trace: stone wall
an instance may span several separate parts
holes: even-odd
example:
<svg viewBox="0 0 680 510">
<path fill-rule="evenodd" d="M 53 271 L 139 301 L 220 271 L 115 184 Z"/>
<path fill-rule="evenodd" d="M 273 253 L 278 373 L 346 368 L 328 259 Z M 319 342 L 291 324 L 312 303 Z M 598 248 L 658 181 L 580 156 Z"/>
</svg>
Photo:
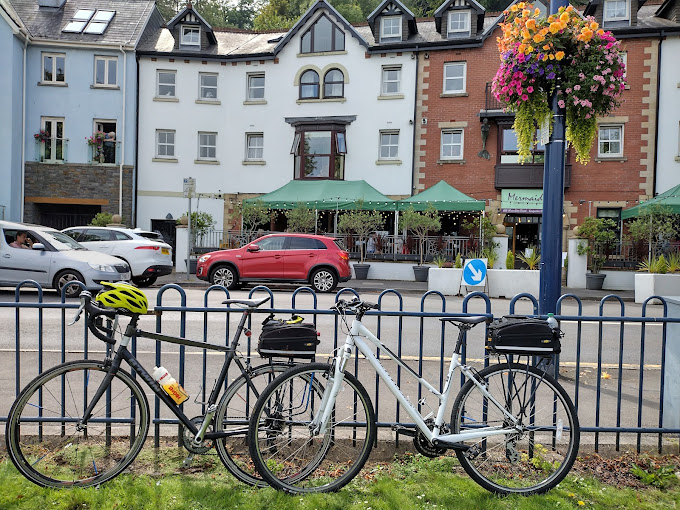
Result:
<svg viewBox="0 0 680 510">
<path fill-rule="evenodd" d="M 101 205 L 101 211 L 118 215 L 119 207 L 120 166 L 77 164 L 46 164 L 35 162 L 26 162 L 25 187 L 25 210 L 24 221 L 31 223 L 38 223 L 40 218 L 39 207 L 42 203 L 61 204 L 65 213 L 69 212 L 69 205 Z M 127 226 L 133 227 L 132 205 L 133 201 L 133 166 L 123 166 L 123 200 L 122 215 Z"/>
</svg>

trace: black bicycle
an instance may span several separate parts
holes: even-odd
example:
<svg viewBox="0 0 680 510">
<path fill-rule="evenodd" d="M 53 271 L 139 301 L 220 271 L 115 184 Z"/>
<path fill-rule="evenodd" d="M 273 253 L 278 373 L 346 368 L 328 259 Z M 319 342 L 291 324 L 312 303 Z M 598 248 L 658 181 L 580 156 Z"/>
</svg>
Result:
<svg viewBox="0 0 680 510">
<path fill-rule="evenodd" d="M 19 471 L 31 481 L 41 486 L 54 488 L 95 486 L 114 478 L 129 466 L 140 452 L 146 439 L 150 422 L 149 402 L 136 377 L 142 379 L 180 421 L 183 427 L 182 444 L 190 452 L 188 460 L 195 454 L 205 454 L 214 448 L 226 468 L 239 480 L 254 486 L 266 486 L 254 469 L 248 453 L 247 436 L 248 422 L 252 407 L 263 389 L 278 375 L 295 364 L 292 356 L 286 361 L 275 361 L 270 357 L 268 363 L 255 367 L 236 351 L 243 331 L 250 335 L 245 323 L 252 312 L 268 301 L 267 297 L 258 300 L 228 299 L 222 303 L 242 307 L 243 312 L 230 346 L 222 346 L 144 331 L 138 328 L 139 314 L 129 314 L 130 320 L 115 353 L 103 360 L 83 360 L 64 363 L 40 374 L 26 386 L 18 396 L 9 413 L 6 428 L 6 443 L 10 458 Z M 131 339 L 141 337 L 225 353 L 225 360 L 205 406 L 205 414 L 191 419 L 161 387 L 128 349 Z M 81 295 L 81 305 L 71 325 L 79 319 L 83 311 L 87 311 L 87 325 L 92 334 L 113 347 L 117 343 L 115 337 L 121 312 L 100 307 L 85 290 Z M 241 375 L 232 382 L 217 402 L 232 361 L 238 366 Z M 137 376 L 120 368 L 124 360 Z"/>
</svg>

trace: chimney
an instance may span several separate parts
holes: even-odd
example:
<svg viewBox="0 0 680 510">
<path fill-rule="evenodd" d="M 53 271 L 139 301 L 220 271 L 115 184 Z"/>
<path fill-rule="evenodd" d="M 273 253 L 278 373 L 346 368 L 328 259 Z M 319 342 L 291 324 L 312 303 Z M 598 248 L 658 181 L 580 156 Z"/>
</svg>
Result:
<svg viewBox="0 0 680 510">
<path fill-rule="evenodd" d="M 59 8 L 62 7 L 66 0 L 37 0 L 38 2 L 39 7 Z"/>
</svg>

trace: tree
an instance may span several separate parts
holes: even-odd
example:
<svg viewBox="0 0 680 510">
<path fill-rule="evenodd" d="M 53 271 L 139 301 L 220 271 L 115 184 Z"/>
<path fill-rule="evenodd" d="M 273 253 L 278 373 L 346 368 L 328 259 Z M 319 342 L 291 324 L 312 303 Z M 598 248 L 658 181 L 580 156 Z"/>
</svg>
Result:
<svg viewBox="0 0 680 510">
<path fill-rule="evenodd" d="M 592 274 L 598 274 L 607 259 L 607 252 L 613 247 L 616 242 L 616 223 L 612 220 L 608 218 L 597 218 L 589 216 L 585 218 L 578 231 L 579 236 L 587 240 L 586 244 L 579 244 L 577 250 L 579 255 L 587 255 L 590 262 L 589 266 Z"/>
<path fill-rule="evenodd" d="M 205 234 L 214 227 L 215 223 L 212 214 L 202 211 L 193 211 L 191 214 L 191 222 L 192 246 L 195 246 L 197 239 Z M 182 215 L 188 217 L 188 212 L 186 212 Z M 178 218 L 177 223 L 179 224 L 180 220 Z"/>
<path fill-rule="evenodd" d="M 381 229 L 384 222 L 381 214 L 377 211 L 368 211 L 362 210 L 363 203 L 360 201 L 357 206 L 356 210 L 344 212 L 340 218 L 338 224 L 338 229 L 344 233 L 353 233 L 358 236 L 360 247 L 360 263 L 364 264 L 365 252 L 365 241 L 371 232 Z"/>
<path fill-rule="evenodd" d="M 309 233 L 314 231 L 316 220 L 314 211 L 312 210 L 303 203 L 298 203 L 295 208 L 286 211 L 285 215 L 287 219 L 287 231 L 294 232 Z"/>
<path fill-rule="evenodd" d="M 240 207 L 241 211 L 244 232 L 247 236 L 250 240 L 254 231 L 261 225 L 267 223 L 271 220 L 271 212 L 268 206 L 261 200 L 255 200 L 257 201 L 247 203 L 242 202 Z"/>
<path fill-rule="evenodd" d="M 420 260 L 419 265 L 423 264 L 426 237 L 430 231 L 440 231 L 441 225 L 437 210 L 430 203 L 427 209 L 422 212 L 415 211 L 412 207 L 402 213 L 401 222 L 404 228 L 414 233 L 418 239 L 420 250 Z"/>
<path fill-rule="evenodd" d="M 661 204 L 652 204 L 643 208 L 637 218 L 629 224 L 629 234 L 634 241 L 647 241 L 649 247 L 648 256 L 648 261 L 652 260 L 653 256 L 653 244 L 660 245 L 676 238 L 678 234 L 678 224 L 680 219 L 680 215 L 674 214 L 670 208 Z"/>
</svg>

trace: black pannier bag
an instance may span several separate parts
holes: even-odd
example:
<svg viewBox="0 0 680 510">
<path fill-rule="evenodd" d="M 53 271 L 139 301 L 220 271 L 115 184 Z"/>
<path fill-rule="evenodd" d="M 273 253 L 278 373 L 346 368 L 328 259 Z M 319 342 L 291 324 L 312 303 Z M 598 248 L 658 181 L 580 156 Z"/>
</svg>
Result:
<svg viewBox="0 0 680 510">
<path fill-rule="evenodd" d="M 488 328 L 488 338 L 486 349 L 493 353 L 520 355 L 543 355 L 548 356 L 561 352 L 560 338 L 562 334 L 559 329 L 553 330 L 546 320 L 513 315 L 494 320 Z"/>
<path fill-rule="evenodd" d="M 271 314 L 263 323 L 262 331 L 259 338 L 257 350 L 261 357 L 282 357 L 308 359 L 313 359 L 316 353 L 316 349 L 320 341 L 314 324 L 274 319 Z M 293 319 L 301 320 L 298 316 Z"/>
</svg>

